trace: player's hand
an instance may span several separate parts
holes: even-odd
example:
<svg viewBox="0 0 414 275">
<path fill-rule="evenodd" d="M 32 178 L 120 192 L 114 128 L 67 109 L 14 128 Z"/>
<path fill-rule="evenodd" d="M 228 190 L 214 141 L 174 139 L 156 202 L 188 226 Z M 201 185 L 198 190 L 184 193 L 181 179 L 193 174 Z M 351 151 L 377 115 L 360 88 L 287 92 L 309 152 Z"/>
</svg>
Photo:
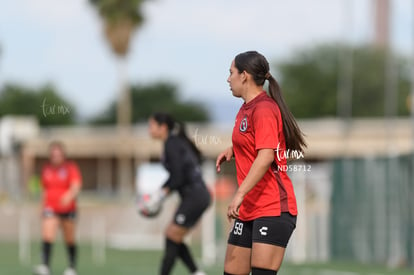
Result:
<svg viewBox="0 0 414 275">
<path fill-rule="evenodd" d="M 230 161 L 233 155 L 233 149 L 232 147 L 228 147 L 224 152 L 220 153 L 218 157 L 217 156 L 216 164 L 216 168 L 217 172 L 220 172 L 221 170 L 220 165 L 225 161 Z"/>
<path fill-rule="evenodd" d="M 71 193 L 70 192 L 66 192 L 62 197 L 60 201 L 61 206 L 65 207 L 69 205 L 73 200 L 73 197 Z"/>
<path fill-rule="evenodd" d="M 231 203 L 228 207 L 227 216 L 229 221 L 230 221 L 239 217 L 239 209 L 244 198 L 244 197 L 241 193 L 237 192 L 234 197 Z"/>
</svg>

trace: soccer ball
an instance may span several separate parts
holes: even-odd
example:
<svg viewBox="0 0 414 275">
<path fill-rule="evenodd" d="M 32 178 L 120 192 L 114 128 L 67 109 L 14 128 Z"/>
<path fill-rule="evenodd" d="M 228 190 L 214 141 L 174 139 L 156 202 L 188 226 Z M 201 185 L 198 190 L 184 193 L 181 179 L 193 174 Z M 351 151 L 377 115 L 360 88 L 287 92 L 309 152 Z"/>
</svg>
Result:
<svg viewBox="0 0 414 275">
<path fill-rule="evenodd" d="M 137 202 L 137 209 L 139 213 L 140 214 L 145 217 L 150 218 L 155 217 L 161 212 L 162 206 L 162 200 L 158 195 L 157 193 L 153 194 L 142 194 L 138 195 Z"/>
</svg>

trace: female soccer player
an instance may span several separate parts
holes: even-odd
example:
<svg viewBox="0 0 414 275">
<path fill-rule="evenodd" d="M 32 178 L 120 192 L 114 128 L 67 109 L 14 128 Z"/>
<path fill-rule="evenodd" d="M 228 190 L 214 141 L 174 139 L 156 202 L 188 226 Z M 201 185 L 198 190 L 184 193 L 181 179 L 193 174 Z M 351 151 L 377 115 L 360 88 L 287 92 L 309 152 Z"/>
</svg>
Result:
<svg viewBox="0 0 414 275">
<path fill-rule="evenodd" d="M 52 142 L 49 148 L 49 162 L 43 168 L 41 178 L 43 189 L 42 231 L 42 264 L 35 268 L 34 274 L 43 275 L 50 275 L 50 270 L 49 266 L 53 243 L 59 226 L 61 227 L 66 245 L 69 261 L 69 267 L 64 271 L 63 275 L 77 275 L 75 270 L 76 264 L 75 222 L 76 216 L 76 198 L 80 191 L 82 182 L 81 176 L 78 167 L 75 163 L 65 159 L 65 154 L 63 145 L 59 142 Z"/>
<path fill-rule="evenodd" d="M 166 240 L 164 258 L 163 257 L 160 273 L 162 275 L 169 275 L 177 257 L 181 258 L 191 273 L 195 275 L 205 275 L 204 272 L 199 271 L 188 248 L 183 240 L 199 219 L 210 204 L 210 194 L 202 178 L 200 166 L 201 158 L 200 152 L 191 140 L 187 137 L 182 124 L 176 122 L 169 114 L 161 113 L 155 113 L 149 120 L 149 132 L 152 138 L 160 140 L 164 142 L 164 152 L 162 158 L 162 162 L 170 174 L 169 178 L 163 186 L 160 192 L 160 198 L 174 191 L 178 191 L 181 198 L 181 202 L 176 211 L 173 220 L 168 226 L 166 230 Z"/>
<path fill-rule="evenodd" d="M 239 275 L 252 273 L 252 275 L 275 275 L 280 267 L 288 241 L 296 225 L 297 206 L 292 184 L 285 171 L 278 171 L 278 167 L 286 164 L 285 153 L 287 149 L 301 151 L 306 145 L 302 134 L 292 115 L 284 101 L 278 84 L 269 71 L 269 65 L 264 56 L 254 51 L 249 51 L 236 56 L 230 67 L 230 75 L 227 80 L 230 86 L 233 96 L 242 98 L 244 103 L 237 114 L 232 136 L 232 146 L 220 154 L 217 159 L 216 168 L 219 173 L 221 163 L 230 160 L 234 155 L 236 166 L 239 188 L 228 208 L 227 215 L 229 219 L 235 219 L 234 224 L 229 236 L 224 267 L 224 275 Z M 266 80 L 269 81 L 269 95 L 262 89 Z"/>
</svg>

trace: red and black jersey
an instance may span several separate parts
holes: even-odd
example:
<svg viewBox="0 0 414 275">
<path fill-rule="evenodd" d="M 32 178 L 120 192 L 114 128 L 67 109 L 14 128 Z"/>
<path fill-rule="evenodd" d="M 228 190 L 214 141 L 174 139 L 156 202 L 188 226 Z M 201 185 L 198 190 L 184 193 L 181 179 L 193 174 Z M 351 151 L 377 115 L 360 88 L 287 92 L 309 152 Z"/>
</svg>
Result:
<svg viewBox="0 0 414 275">
<path fill-rule="evenodd" d="M 43 167 L 41 180 L 44 192 L 43 199 L 43 206 L 45 209 L 49 209 L 56 213 L 65 213 L 73 211 L 76 209 L 76 202 L 75 200 L 65 207 L 61 205 L 61 200 L 64 194 L 70 189 L 72 184 L 81 184 L 82 179 L 78 167 L 74 162 L 66 161 L 62 165 L 56 166 L 50 165 L 52 164 L 47 164 Z"/>
<path fill-rule="evenodd" d="M 280 154 L 286 150 L 285 139 L 283 131 L 283 126 L 281 114 L 277 103 L 264 92 L 263 92 L 250 101 L 242 105 L 237 115 L 232 136 L 233 149 L 235 157 L 238 183 L 240 186 L 247 175 L 260 149 L 275 149 L 275 160 L 264 176 L 245 197 L 241 205 L 239 212 L 239 219 L 247 221 L 266 216 L 280 216 L 282 212 L 288 212 L 293 215 L 297 215 L 297 206 L 293 186 L 290 179 L 285 171 L 278 171 L 278 165 L 286 165 L 286 159 L 278 157 L 276 149 Z"/>
</svg>

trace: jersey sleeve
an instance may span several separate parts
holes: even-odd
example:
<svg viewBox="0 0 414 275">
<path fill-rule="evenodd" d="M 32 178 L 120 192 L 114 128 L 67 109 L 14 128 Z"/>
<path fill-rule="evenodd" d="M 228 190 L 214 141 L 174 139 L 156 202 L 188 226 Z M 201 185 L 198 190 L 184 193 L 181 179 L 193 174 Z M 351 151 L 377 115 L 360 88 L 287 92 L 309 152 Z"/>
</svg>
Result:
<svg viewBox="0 0 414 275">
<path fill-rule="evenodd" d="M 82 178 L 78 165 L 74 163 L 71 163 L 69 166 L 69 171 L 70 183 L 71 185 L 75 183 L 75 184 L 82 185 Z"/>
<path fill-rule="evenodd" d="M 279 142 L 279 130 L 278 119 L 277 117 L 278 113 L 276 107 L 272 104 L 264 104 L 257 106 L 253 113 L 253 124 L 255 144 L 255 150 L 266 149 L 277 149 Z"/>
<path fill-rule="evenodd" d="M 165 149 L 166 161 L 170 175 L 163 187 L 167 187 L 173 190 L 177 189 L 183 184 L 184 178 L 184 173 L 182 165 L 182 160 L 181 145 L 177 139 L 171 139 L 166 142 Z"/>
</svg>

